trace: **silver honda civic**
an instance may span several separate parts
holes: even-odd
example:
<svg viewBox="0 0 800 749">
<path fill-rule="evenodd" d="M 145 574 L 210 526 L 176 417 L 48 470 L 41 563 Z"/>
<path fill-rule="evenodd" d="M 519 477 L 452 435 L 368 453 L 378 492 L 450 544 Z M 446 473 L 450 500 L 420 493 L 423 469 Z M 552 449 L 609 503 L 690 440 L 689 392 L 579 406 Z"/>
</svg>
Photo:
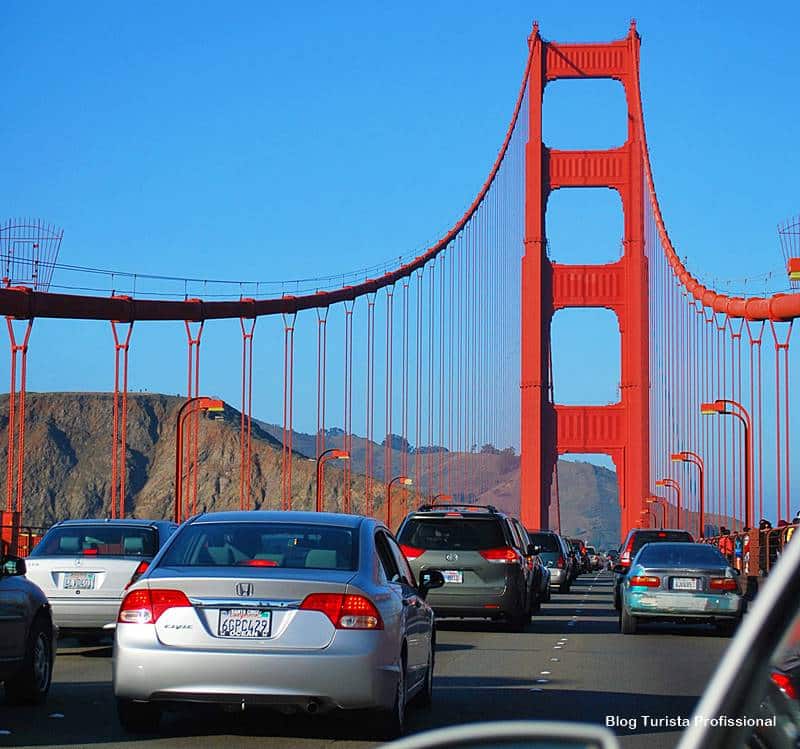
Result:
<svg viewBox="0 0 800 749">
<path fill-rule="evenodd" d="M 417 582 L 394 537 L 384 525 L 370 518 L 340 514 L 254 511 L 203 514 L 183 524 L 127 593 L 120 608 L 115 633 L 113 661 L 113 685 L 121 725 L 129 731 L 151 731 L 158 727 L 163 709 L 171 703 L 191 702 L 241 706 L 268 705 L 289 712 L 370 709 L 381 735 L 402 734 L 407 704 L 415 697 L 421 704 L 431 700 L 435 645 L 434 614 L 425 601 L 428 590 L 445 583 L 439 570 L 426 571 L 426 578 Z"/>
</svg>

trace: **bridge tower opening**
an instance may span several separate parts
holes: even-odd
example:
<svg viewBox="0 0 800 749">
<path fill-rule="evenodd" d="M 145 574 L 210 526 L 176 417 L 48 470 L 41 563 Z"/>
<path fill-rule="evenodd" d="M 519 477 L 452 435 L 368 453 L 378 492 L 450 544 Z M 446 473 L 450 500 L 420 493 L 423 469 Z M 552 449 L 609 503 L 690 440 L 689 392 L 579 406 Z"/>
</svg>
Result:
<svg viewBox="0 0 800 749">
<path fill-rule="evenodd" d="M 542 40 L 535 25 L 530 40 L 532 60 L 528 81 L 529 113 L 529 138 L 526 148 L 525 185 L 525 250 L 522 262 L 521 439 L 520 505 L 523 522 L 529 527 L 547 528 L 553 476 L 558 453 L 600 453 L 609 455 L 617 468 L 622 535 L 637 523 L 649 485 L 649 366 L 648 271 L 644 239 L 644 168 L 637 101 L 640 39 L 633 23 L 625 39 L 603 44 L 561 44 Z M 609 405 L 556 405 L 551 398 L 551 322 L 555 311 L 570 308 L 604 308 L 616 313 L 620 328 L 620 402 Z M 542 108 L 544 89 L 549 82 L 566 78 L 609 78 L 622 83 L 628 108 L 627 140 L 621 147 L 604 150 L 559 150 L 546 147 L 542 138 Z M 572 265 L 554 263 L 548 258 L 545 219 L 548 198 L 554 191 L 571 187 L 609 188 L 618 192 L 623 208 L 623 246 L 620 260 L 608 264 Z"/>
</svg>

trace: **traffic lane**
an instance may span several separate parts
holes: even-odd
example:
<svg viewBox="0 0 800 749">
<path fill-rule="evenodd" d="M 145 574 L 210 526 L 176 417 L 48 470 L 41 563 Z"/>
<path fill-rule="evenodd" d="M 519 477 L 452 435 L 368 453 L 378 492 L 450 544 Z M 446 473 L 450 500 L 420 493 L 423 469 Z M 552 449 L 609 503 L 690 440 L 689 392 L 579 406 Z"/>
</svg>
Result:
<svg viewBox="0 0 800 749">
<path fill-rule="evenodd" d="M 380 743 L 364 734 L 362 716 L 304 716 L 288 717 L 272 711 L 255 709 L 230 713 L 206 706 L 167 713 L 159 737 L 127 736 L 118 725 L 111 687 L 111 650 L 110 646 L 78 647 L 69 639 L 59 649 L 51 694 L 45 705 L 36 707 L 0 707 L 0 729 L 11 730 L 11 735 L 0 736 L 0 746 L 192 747 L 197 746 L 217 746 L 228 741 L 237 746 L 284 747 L 373 747 Z M 525 663 L 531 663 L 537 649 L 535 632 L 509 633 L 504 624 L 477 621 L 461 624 L 442 623 L 437 642 L 435 703 L 431 711 L 413 707 L 409 711 L 409 732 L 420 731 L 442 723 L 435 720 L 442 696 L 451 695 L 454 702 L 470 706 L 468 690 L 463 689 L 458 674 L 475 670 L 490 674 L 496 685 L 531 684 Z M 464 720 L 464 713 L 457 710 L 448 722 Z M 518 705 L 517 717 L 524 717 L 524 705 Z M 487 713 L 487 720 L 496 717 Z"/>
<path fill-rule="evenodd" d="M 623 636 L 618 633 L 617 615 L 612 606 L 610 575 L 582 577 L 569 594 L 556 594 L 524 633 L 509 633 L 502 624 L 473 621 L 444 621 L 439 623 L 434 708 L 430 710 L 411 709 L 409 731 L 478 720 L 519 719 L 578 720 L 604 724 L 607 715 L 634 716 L 690 713 L 727 640 L 696 630 L 654 627 L 649 635 Z M 226 714 L 206 707 L 168 714 L 159 738 L 126 736 L 118 726 L 110 686 L 111 648 L 61 647 L 53 689 L 46 705 L 38 708 L 0 708 L 0 727 L 13 730 L 11 736 L 0 736 L 0 745 L 54 746 L 163 747 L 217 746 L 227 742 L 237 746 L 296 747 L 369 747 L 378 744 L 359 733 L 359 718 L 285 717 L 271 711 L 253 710 Z M 617 729 L 625 747 L 674 747 L 678 733 L 664 728 L 643 727 L 640 720 L 635 730 Z"/>
<path fill-rule="evenodd" d="M 618 614 L 613 607 L 613 577 L 607 572 L 595 576 L 582 578 L 569 597 L 568 605 L 564 606 L 556 596 L 553 600 L 570 617 L 566 624 L 569 631 L 560 649 L 553 651 L 554 662 L 546 685 L 542 685 L 548 706 L 546 710 L 536 708 L 532 717 L 559 720 L 582 720 L 607 725 L 609 717 L 616 723 L 609 726 L 618 736 L 624 749 L 667 749 L 676 746 L 681 733 L 679 719 L 690 717 L 704 689 L 730 642 L 729 638 L 719 637 L 710 625 L 676 625 L 659 623 L 645 626 L 641 635 L 623 635 L 619 633 Z"/>
</svg>

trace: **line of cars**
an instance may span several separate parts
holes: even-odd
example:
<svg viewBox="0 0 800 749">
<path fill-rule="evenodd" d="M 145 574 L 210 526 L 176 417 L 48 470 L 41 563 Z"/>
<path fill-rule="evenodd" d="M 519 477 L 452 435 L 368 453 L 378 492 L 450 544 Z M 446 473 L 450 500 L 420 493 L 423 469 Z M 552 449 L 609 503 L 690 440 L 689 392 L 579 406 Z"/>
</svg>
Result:
<svg viewBox="0 0 800 749">
<path fill-rule="evenodd" d="M 513 632 L 521 630 L 555 589 L 566 592 L 581 570 L 578 554 L 565 539 L 551 531 L 527 531 L 517 518 L 489 506 L 447 504 L 423 506 L 406 517 L 395 536 L 381 522 L 361 516 L 294 512 L 239 512 L 202 514 L 178 526 L 163 520 L 72 520 L 55 524 L 26 560 L 4 559 L 0 588 L 26 585 L 31 606 L 18 617 L 18 635 L 11 644 L 17 659 L 7 658 L 4 678 L 8 695 L 38 702 L 50 687 L 57 630 L 87 641 L 103 630 L 114 630 L 112 683 L 121 724 L 129 731 L 155 731 L 166 708 L 183 703 L 213 703 L 241 709 L 257 704 L 288 712 L 322 713 L 336 709 L 364 711 L 379 736 L 402 734 L 408 704 L 431 702 L 435 657 L 435 617 L 481 617 L 506 623 Z"/>
</svg>

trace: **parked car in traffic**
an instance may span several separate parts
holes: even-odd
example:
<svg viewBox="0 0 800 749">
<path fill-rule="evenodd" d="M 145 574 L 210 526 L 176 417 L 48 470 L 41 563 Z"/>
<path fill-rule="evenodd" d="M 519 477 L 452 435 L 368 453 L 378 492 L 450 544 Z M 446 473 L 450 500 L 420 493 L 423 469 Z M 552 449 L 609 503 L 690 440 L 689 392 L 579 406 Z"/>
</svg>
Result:
<svg viewBox="0 0 800 749">
<path fill-rule="evenodd" d="M 416 578 L 389 529 L 372 518 L 326 513 L 249 511 L 206 513 L 184 523 L 125 596 L 117 618 L 113 662 L 113 688 L 122 725 L 131 731 L 150 731 L 158 727 L 163 707 L 171 703 L 198 702 L 240 706 L 264 705 L 309 713 L 356 709 L 372 709 L 382 735 L 400 734 L 403 729 L 407 706 L 414 697 L 424 704 L 432 699 L 435 650 L 434 614 L 425 599 L 429 590 L 445 584 L 440 571 L 431 568 Z"/>
<path fill-rule="evenodd" d="M 619 554 L 618 550 L 614 549 L 610 549 L 605 552 L 605 568 L 611 571 L 619 558 Z"/>
<path fill-rule="evenodd" d="M 693 537 L 689 532 L 677 529 L 649 529 L 633 528 L 628 533 L 620 548 L 620 555 L 613 569 L 614 573 L 614 606 L 618 611 L 620 607 L 620 586 L 631 565 L 633 559 L 641 548 L 648 543 L 679 542 L 694 542 Z"/>
<path fill-rule="evenodd" d="M 25 577 L 26 571 L 25 559 L 8 554 L 5 547 L 0 555 L 0 681 L 4 683 L 4 689 L 7 700 L 12 703 L 35 704 L 45 699 L 51 686 L 57 630 L 52 621 L 50 605 L 41 589 Z"/>
<path fill-rule="evenodd" d="M 568 538 L 568 541 L 572 546 L 575 556 L 577 564 L 577 570 L 576 575 L 587 573 L 591 571 L 589 560 L 584 541 L 579 538 Z"/>
<path fill-rule="evenodd" d="M 558 588 L 558 592 L 565 593 L 569 592 L 573 577 L 573 570 L 574 560 L 564 539 L 552 530 L 528 530 L 528 535 L 533 545 L 540 547 L 539 556 L 546 569 L 550 571 L 550 585 Z"/>
<path fill-rule="evenodd" d="M 724 634 L 731 634 L 741 620 L 745 605 L 738 579 L 739 574 L 715 547 L 705 544 L 687 542 L 646 543 L 634 558 L 628 574 L 622 579 L 621 590 L 620 630 L 624 634 L 635 634 L 641 623 L 654 621 L 711 622 Z"/>
<path fill-rule="evenodd" d="M 66 520 L 53 525 L 27 558 L 27 576 L 43 590 L 50 602 L 54 621 L 63 634 L 76 633 L 83 637 L 91 637 L 106 628 L 113 628 L 125 589 L 143 573 L 159 549 L 178 527 L 170 521 L 129 519 L 84 520 Z"/>
<path fill-rule="evenodd" d="M 587 546 L 586 551 L 591 571 L 597 571 L 601 569 L 602 565 L 600 556 L 595 547 L 591 546 Z"/>
<path fill-rule="evenodd" d="M 404 519 L 398 531 L 398 540 L 417 577 L 429 569 L 441 569 L 446 585 L 430 595 L 429 602 L 438 617 L 476 617 L 504 620 L 515 630 L 521 630 L 529 620 L 534 603 L 531 571 L 526 563 L 525 552 L 533 553 L 534 549 L 526 550 L 518 548 L 510 517 L 492 506 L 448 505 L 424 505 Z"/>
</svg>

